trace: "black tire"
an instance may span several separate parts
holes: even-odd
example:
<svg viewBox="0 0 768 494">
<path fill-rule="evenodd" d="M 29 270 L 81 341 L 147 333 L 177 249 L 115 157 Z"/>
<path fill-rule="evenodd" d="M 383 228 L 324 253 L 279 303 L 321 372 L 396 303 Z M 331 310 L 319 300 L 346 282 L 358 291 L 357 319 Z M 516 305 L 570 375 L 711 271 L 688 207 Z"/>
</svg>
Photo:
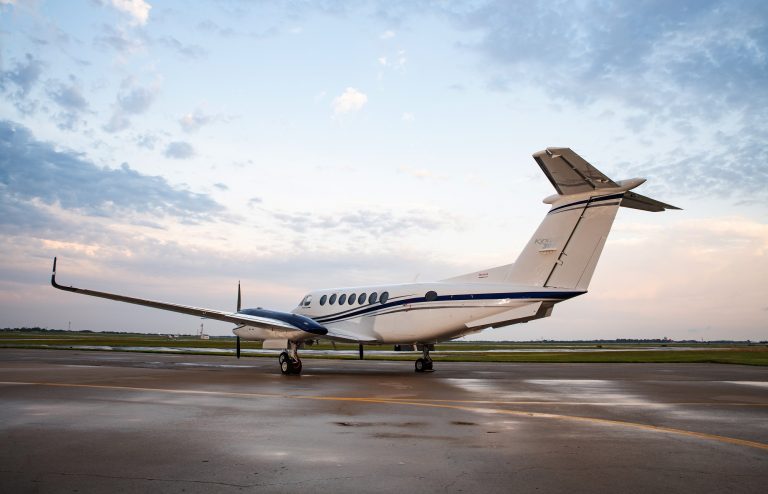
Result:
<svg viewBox="0 0 768 494">
<path fill-rule="evenodd" d="M 281 373 L 285 375 L 290 374 L 292 369 L 291 362 L 289 356 L 286 352 L 282 352 L 279 357 L 279 362 Z"/>
<path fill-rule="evenodd" d="M 424 372 L 425 368 L 425 360 L 422 358 L 418 358 L 415 362 L 415 372 L 419 373 Z"/>
<path fill-rule="evenodd" d="M 429 370 L 429 371 L 433 370 L 433 361 L 430 359 L 426 360 L 425 361 L 424 370 Z"/>
<path fill-rule="evenodd" d="M 296 359 L 293 363 L 292 369 L 294 374 L 300 374 L 302 370 L 302 363 L 300 359 Z"/>
</svg>

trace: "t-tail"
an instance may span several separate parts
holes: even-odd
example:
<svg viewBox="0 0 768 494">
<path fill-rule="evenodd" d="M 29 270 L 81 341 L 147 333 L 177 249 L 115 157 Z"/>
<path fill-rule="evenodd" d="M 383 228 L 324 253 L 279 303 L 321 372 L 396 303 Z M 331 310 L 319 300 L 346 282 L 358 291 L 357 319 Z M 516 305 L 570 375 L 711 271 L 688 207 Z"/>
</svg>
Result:
<svg viewBox="0 0 768 494">
<path fill-rule="evenodd" d="M 539 165 L 558 193 L 548 197 L 543 201 L 552 206 L 544 219 L 515 262 L 511 264 L 458 277 L 452 280 L 501 282 L 527 286 L 550 287 L 586 291 L 591 279 L 619 207 L 626 207 L 655 212 L 678 208 L 630 191 L 646 181 L 642 178 L 614 181 L 598 170 L 569 148 L 551 148 L 533 154 L 533 158 Z"/>
<path fill-rule="evenodd" d="M 646 181 L 640 178 L 618 181 L 613 181 L 569 148 L 548 148 L 533 155 L 534 159 L 539 165 L 558 193 L 543 200 L 553 206 L 507 274 L 507 282 L 524 285 L 573 289 L 586 291 L 619 207 L 621 206 L 650 211 L 661 211 L 678 208 L 630 191 Z"/>
</svg>

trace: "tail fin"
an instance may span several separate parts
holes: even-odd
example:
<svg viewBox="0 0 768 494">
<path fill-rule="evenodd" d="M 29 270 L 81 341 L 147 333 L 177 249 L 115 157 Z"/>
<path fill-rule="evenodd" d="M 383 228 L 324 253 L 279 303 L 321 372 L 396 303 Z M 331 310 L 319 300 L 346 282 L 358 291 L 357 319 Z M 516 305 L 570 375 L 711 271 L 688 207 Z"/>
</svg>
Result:
<svg viewBox="0 0 768 494">
<path fill-rule="evenodd" d="M 545 199 L 552 207 L 514 264 L 508 267 L 504 281 L 521 285 L 564 288 L 582 290 L 587 289 L 618 209 L 622 206 L 651 211 L 660 211 L 677 208 L 629 191 L 643 183 L 645 179 L 634 179 L 615 182 L 587 162 L 569 148 L 548 148 L 532 155 L 558 193 Z"/>
</svg>

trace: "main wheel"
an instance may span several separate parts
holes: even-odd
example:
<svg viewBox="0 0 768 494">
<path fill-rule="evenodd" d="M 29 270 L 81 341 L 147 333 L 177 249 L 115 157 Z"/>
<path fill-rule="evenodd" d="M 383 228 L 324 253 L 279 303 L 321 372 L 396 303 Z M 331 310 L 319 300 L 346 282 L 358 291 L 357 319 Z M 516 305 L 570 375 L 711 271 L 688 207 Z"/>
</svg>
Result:
<svg viewBox="0 0 768 494">
<path fill-rule="evenodd" d="M 425 360 L 422 358 L 418 358 L 415 362 L 415 371 L 421 373 L 419 372 L 424 372 L 425 368 Z"/>
<path fill-rule="evenodd" d="M 297 375 L 301 373 L 302 369 L 302 363 L 300 359 L 296 359 L 293 363 L 292 368 L 292 372 Z"/>
<path fill-rule="evenodd" d="M 287 352 L 282 352 L 279 357 L 279 361 L 281 373 L 285 375 L 290 374 L 292 369 L 290 358 Z"/>
</svg>

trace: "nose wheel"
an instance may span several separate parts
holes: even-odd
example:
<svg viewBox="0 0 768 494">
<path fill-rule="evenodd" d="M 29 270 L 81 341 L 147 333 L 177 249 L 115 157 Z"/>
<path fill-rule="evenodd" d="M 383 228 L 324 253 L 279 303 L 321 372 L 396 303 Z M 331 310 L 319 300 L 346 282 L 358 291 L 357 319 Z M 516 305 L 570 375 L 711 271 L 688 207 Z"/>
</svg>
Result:
<svg viewBox="0 0 768 494">
<path fill-rule="evenodd" d="M 302 369 L 302 365 L 301 361 L 298 356 L 294 351 L 294 357 L 287 351 L 283 351 L 279 357 L 279 362 L 281 373 L 284 375 L 296 375 L 300 374 Z"/>
</svg>

